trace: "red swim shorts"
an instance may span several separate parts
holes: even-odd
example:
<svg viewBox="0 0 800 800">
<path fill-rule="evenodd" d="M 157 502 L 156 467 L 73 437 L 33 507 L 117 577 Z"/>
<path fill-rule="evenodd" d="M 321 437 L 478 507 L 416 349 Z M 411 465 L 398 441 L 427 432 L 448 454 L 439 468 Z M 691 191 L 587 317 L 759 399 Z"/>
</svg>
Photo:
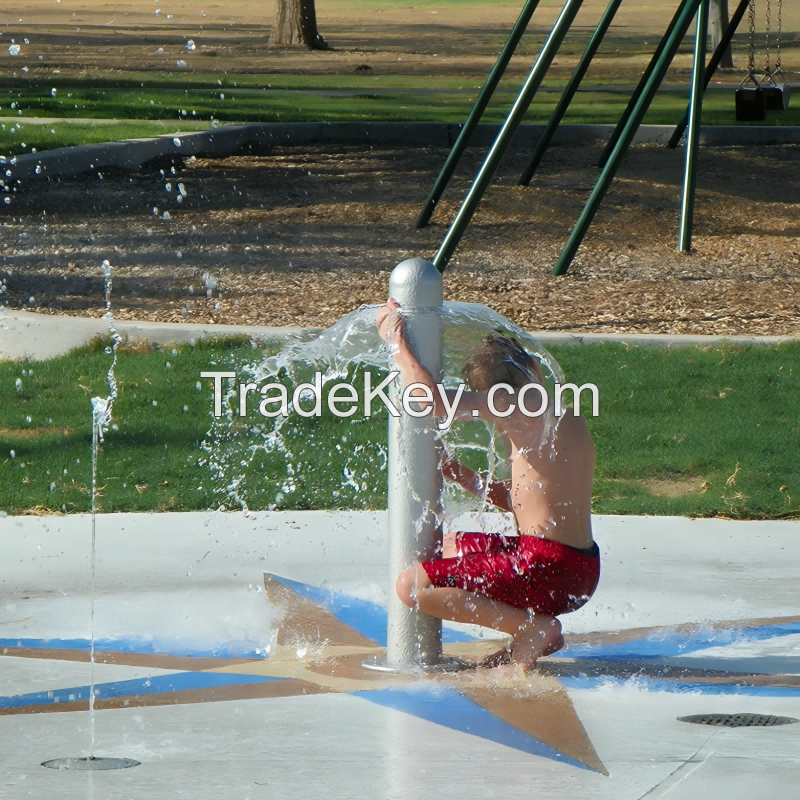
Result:
<svg viewBox="0 0 800 800">
<path fill-rule="evenodd" d="M 597 588 L 600 572 L 600 556 L 596 545 L 589 551 L 575 549 L 559 542 L 535 536 L 508 537 L 496 534 L 458 533 L 456 539 L 457 557 L 423 562 L 423 567 L 434 585 L 439 587 L 450 586 L 485 595 L 497 601 L 516 607 L 556 616 L 576 610 L 587 602 Z"/>
</svg>

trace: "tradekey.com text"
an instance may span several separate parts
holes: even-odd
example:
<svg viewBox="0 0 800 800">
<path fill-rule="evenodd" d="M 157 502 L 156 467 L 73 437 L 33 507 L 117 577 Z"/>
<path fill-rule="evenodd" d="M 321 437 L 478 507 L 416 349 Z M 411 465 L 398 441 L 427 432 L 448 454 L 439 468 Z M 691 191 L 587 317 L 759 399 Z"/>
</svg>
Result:
<svg viewBox="0 0 800 800">
<path fill-rule="evenodd" d="M 238 413 L 240 417 L 247 417 L 249 394 L 254 393 L 261 398 L 258 404 L 258 413 L 265 418 L 289 417 L 290 410 L 302 417 L 321 417 L 323 412 L 323 395 L 327 394 L 325 404 L 330 413 L 339 418 L 350 418 L 363 408 L 363 417 L 371 417 L 375 405 L 379 411 L 384 406 L 392 417 L 400 417 L 400 410 L 386 392 L 401 373 L 393 371 L 373 386 L 373 375 L 368 371 L 363 372 L 363 391 L 361 395 L 354 384 L 341 382 L 323 388 L 323 374 L 317 371 L 312 382 L 300 383 L 292 391 L 280 382 L 271 382 L 260 385 L 250 382 L 238 382 Z M 510 384 L 498 383 L 486 392 L 486 406 L 490 414 L 498 418 L 509 417 L 517 408 L 525 416 L 533 418 L 541 416 L 547 411 L 551 399 L 545 387 L 537 383 L 528 383 L 516 391 Z M 411 383 L 404 388 L 400 396 L 400 405 L 407 415 L 420 418 L 432 414 L 435 404 L 434 393 L 426 383 Z M 553 394 L 554 414 L 560 417 L 566 407 L 563 403 L 564 392 L 572 392 L 575 416 L 579 414 L 581 392 L 589 390 L 592 400 L 592 417 L 599 417 L 599 390 L 592 382 L 581 385 L 556 383 Z M 437 424 L 440 430 L 448 429 L 459 413 L 459 404 L 467 387 L 461 383 L 453 390 L 436 383 L 437 399 L 445 413 Z M 214 417 L 219 418 L 222 414 L 224 380 L 237 380 L 237 373 L 230 371 L 202 371 L 199 376 L 214 380 Z M 471 415 L 479 418 L 481 411 L 473 408 Z"/>
</svg>

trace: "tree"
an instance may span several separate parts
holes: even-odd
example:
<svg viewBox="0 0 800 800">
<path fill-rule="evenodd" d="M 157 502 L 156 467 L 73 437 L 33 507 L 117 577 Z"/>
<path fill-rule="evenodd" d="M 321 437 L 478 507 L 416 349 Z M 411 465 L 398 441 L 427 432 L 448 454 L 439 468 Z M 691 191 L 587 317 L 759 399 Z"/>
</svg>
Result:
<svg viewBox="0 0 800 800">
<path fill-rule="evenodd" d="M 304 46 L 310 49 L 328 49 L 328 45 L 318 31 L 317 26 L 315 7 L 315 0 L 276 0 L 276 7 L 275 16 L 269 42 L 269 47 L 281 47 Z"/>
<path fill-rule="evenodd" d="M 728 26 L 729 22 L 728 0 L 710 0 L 709 17 L 712 51 L 716 49 L 722 38 Z M 719 65 L 722 68 L 734 68 L 730 44 L 725 51 Z"/>
</svg>

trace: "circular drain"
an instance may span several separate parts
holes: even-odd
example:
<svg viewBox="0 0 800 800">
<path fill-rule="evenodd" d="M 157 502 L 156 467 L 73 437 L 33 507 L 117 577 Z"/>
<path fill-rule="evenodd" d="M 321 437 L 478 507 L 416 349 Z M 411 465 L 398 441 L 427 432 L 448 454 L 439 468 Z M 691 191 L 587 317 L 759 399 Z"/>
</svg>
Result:
<svg viewBox="0 0 800 800">
<path fill-rule="evenodd" d="M 680 721 L 698 724 L 723 727 L 768 727 L 796 723 L 798 719 L 780 716 L 756 714 L 700 714 L 677 718 Z"/>
<path fill-rule="evenodd" d="M 105 758 L 83 757 L 81 758 L 60 758 L 42 762 L 42 766 L 53 769 L 62 770 L 82 771 L 91 770 L 107 770 L 122 769 L 137 766 L 141 763 L 133 759 L 123 758 Z"/>
</svg>

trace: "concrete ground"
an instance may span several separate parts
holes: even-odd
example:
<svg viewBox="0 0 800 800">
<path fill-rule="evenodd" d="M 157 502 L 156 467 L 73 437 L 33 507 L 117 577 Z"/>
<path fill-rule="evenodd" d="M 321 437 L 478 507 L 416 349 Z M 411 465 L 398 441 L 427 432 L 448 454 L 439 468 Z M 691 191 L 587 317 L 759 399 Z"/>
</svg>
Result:
<svg viewBox="0 0 800 800">
<path fill-rule="evenodd" d="M 0 613 L 0 798 L 209 798 L 415 798 L 420 796 L 542 798 L 743 798 L 795 795 L 800 775 L 800 724 L 729 728 L 678 721 L 683 715 L 741 713 L 800 718 L 800 617 L 796 587 L 800 524 L 599 516 L 593 521 L 603 563 L 600 588 L 586 607 L 563 618 L 568 646 L 527 677 L 507 667 L 442 675 L 381 676 L 359 666 L 385 642 L 385 603 L 389 584 L 385 512 L 118 514 L 98 517 L 94 629 L 96 642 L 94 756 L 136 759 L 141 765 L 117 771 L 54 771 L 39 765 L 49 759 L 89 754 L 90 520 L 89 516 L 0 518 L 3 561 Z M 445 650 L 468 657 L 495 649 L 474 628 L 445 625 Z"/>
<path fill-rule="evenodd" d="M 449 673 L 389 675 L 363 670 L 362 662 L 385 647 L 388 586 L 387 513 L 308 512 L 239 514 L 114 514 L 97 518 L 94 620 L 91 599 L 91 520 L 88 516 L 0 518 L 0 800 L 34 797 L 225 800 L 330 798 L 400 800 L 432 795 L 447 800 L 464 797 L 725 800 L 795 795 L 800 775 L 800 723 L 728 728 L 679 720 L 688 715 L 751 714 L 800 719 L 800 613 L 796 592 L 800 522 L 744 522 L 631 517 L 594 517 L 594 530 L 601 550 L 602 576 L 598 592 L 584 608 L 563 618 L 568 646 L 527 676 L 509 666 Z M 0 314 L 0 356 L 45 358 L 81 343 L 105 326 L 104 321 L 24 314 Z M 473 661 L 501 646 L 489 631 L 445 624 L 444 653 Z M 57 771 L 40 766 L 44 760 L 90 756 L 139 761 L 139 765 L 114 771 Z M 205 334 L 183 326 L 132 327 L 130 334 L 171 342 Z M 87 709 L 93 673 L 95 714 Z M 89 663 L 93 629 L 96 663 Z"/>
<path fill-rule="evenodd" d="M 0 306 L 0 360 L 27 358 L 41 360 L 61 355 L 88 342 L 95 335 L 108 334 L 108 323 L 105 319 L 43 314 L 35 312 L 5 309 Z M 254 337 L 281 338 L 300 332 L 300 328 L 257 326 L 115 321 L 116 330 L 127 340 L 146 339 L 155 345 L 189 341 L 210 336 L 246 333 Z M 613 341 L 639 345 L 669 346 L 695 344 L 706 345 L 723 340 L 743 344 L 775 344 L 793 340 L 797 337 L 779 336 L 718 336 L 704 335 L 567 333 L 543 331 L 532 333 L 542 344 L 589 344 L 602 341 Z"/>
</svg>

